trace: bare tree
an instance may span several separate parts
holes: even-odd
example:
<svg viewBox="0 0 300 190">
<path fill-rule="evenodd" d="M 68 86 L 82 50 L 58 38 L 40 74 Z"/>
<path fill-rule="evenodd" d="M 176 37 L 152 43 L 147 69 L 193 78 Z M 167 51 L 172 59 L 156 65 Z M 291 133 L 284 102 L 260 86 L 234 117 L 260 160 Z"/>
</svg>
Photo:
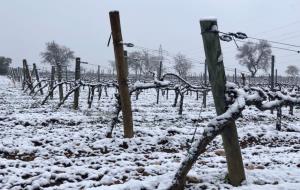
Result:
<svg viewBox="0 0 300 190">
<path fill-rule="evenodd" d="M 7 58 L 2 56 L 0 56 L 0 75 L 4 75 L 7 74 L 10 63 L 11 65 L 12 60 L 11 58 Z"/>
<path fill-rule="evenodd" d="M 138 72 L 141 75 L 143 71 L 143 66 L 145 59 L 144 61 L 144 57 L 142 53 L 143 52 L 135 51 L 130 53 L 129 53 L 128 57 L 127 61 L 128 59 L 128 67 L 132 69 L 135 73 L 136 80 L 138 77 Z"/>
<path fill-rule="evenodd" d="M 116 65 L 115 61 L 111 60 L 108 61 L 112 70 L 112 75 L 114 75 L 116 70 Z"/>
<path fill-rule="evenodd" d="M 43 52 L 41 52 L 42 62 L 45 63 L 49 63 L 52 65 L 57 67 L 57 74 L 58 82 L 61 82 L 62 80 L 62 67 L 67 67 L 69 62 L 75 58 L 74 53 L 73 51 L 72 51 L 68 48 L 64 46 L 62 46 L 53 41 L 51 42 L 46 43 L 46 50 Z M 63 99 L 63 87 L 61 83 L 59 86 L 59 93 L 60 101 L 64 100 Z"/>
<path fill-rule="evenodd" d="M 267 71 L 270 65 L 271 59 L 272 50 L 271 49 L 271 45 L 266 41 L 260 41 L 259 43 L 255 43 L 249 42 L 246 43 L 241 47 L 237 50 L 239 51 L 236 57 L 241 65 L 246 66 L 249 71 L 250 73 L 251 71 L 251 75 L 253 78 L 256 74 L 258 70 L 262 70 Z"/>
<path fill-rule="evenodd" d="M 182 78 L 186 78 L 187 74 L 188 74 L 190 69 L 192 68 L 192 64 L 191 61 L 188 60 L 185 55 L 184 55 L 180 53 L 178 53 L 174 58 L 175 65 L 174 66 L 175 71 L 180 75 L 178 76 L 184 77 Z"/>
<path fill-rule="evenodd" d="M 299 75 L 299 68 L 297 66 L 293 65 L 289 65 L 286 70 L 286 72 L 285 70 L 286 74 L 290 76 L 295 77 Z"/>
<path fill-rule="evenodd" d="M 64 46 L 62 46 L 58 44 L 54 41 L 46 43 L 46 50 L 43 52 L 41 52 L 42 62 L 47 63 L 49 63 L 54 66 L 58 66 L 59 65 L 63 67 L 68 66 L 68 64 L 70 61 L 75 59 L 74 52 L 72 51 L 68 48 Z"/>
</svg>

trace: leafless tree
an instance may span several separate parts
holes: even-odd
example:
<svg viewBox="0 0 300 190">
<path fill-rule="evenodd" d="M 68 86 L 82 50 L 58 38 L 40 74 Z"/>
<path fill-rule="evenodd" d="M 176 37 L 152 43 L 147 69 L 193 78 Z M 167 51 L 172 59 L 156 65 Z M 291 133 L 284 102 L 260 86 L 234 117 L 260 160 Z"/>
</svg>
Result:
<svg viewBox="0 0 300 190">
<path fill-rule="evenodd" d="M 0 74 L 3 75 L 7 74 L 10 63 L 11 65 L 12 60 L 11 58 L 7 58 L 2 56 L 0 56 Z"/>
<path fill-rule="evenodd" d="M 51 42 L 46 43 L 46 50 L 43 52 L 41 52 L 42 62 L 47 63 L 49 63 L 54 66 L 59 66 L 57 65 L 64 67 L 68 66 L 68 64 L 70 61 L 75 59 L 74 54 L 75 53 L 68 48 L 64 46 L 62 46 L 58 44 L 54 41 L 53 41 Z"/>
<path fill-rule="evenodd" d="M 267 71 L 270 65 L 271 59 L 272 50 L 271 49 L 271 45 L 266 41 L 261 41 L 258 43 L 248 42 L 238 49 L 238 53 L 236 57 L 241 65 L 246 66 L 253 78 L 255 76 L 258 70 L 262 70 Z"/>
<path fill-rule="evenodd" d="M 180 53 L 178 53 L 174 58 L 175 65 L 174 66 L 175 71 L 179 74 L 178 75 L 184 78 L 186 78 L 187 74 L 188 74 L 190 69 L 192 68 L 192 64 L 191 61 L 188 60 L 185 55 L 184 55 Z"/>
<path fill-rule="evenodd" d="M 108 61 L 112 70 L 112 74 L 114 75 L 116 70 L 116 65 L 115 61 L 111 60 Z"/>
<path fill-rule="evenodd" d="M 299 68 L 297 66 L 293 65 L 289 65 L 286 70 L 286 72 L 285 70 L 286 74 L 290 76 L 295 77 L 299 75 Z"/>
<path fill-rule="evenodd" d="M 145 61 L 144 57 L 142 53 L 143 52 L 135 51 L 130 53 L 129 53 L 127 61 L 128 61 L 128 67 L 132 69 L 135 72 L 136 80 L 138 76 L 138 72 L 139 74 L 140 75 L 141 75 L 143 71 L 143 65 Z"/>
<path fill-rule="evenodd" d="M 46 50 L 43 52 L 41 52 L 42 62 L 46 63 L 50 63 L 52 65 L 57 67 L 57 74 L 58 82 L 61 82 L 62 80 L 62 69 L 64 66 L 66 70 L 67 69 L 68 63 L 75 58 L 74 56 L 74 52 L 72 51 L 68 48 L 64 46 L 62 46 L 58 44 L 54 41 L 46 43 Z M 60 101 L 64 100 L 63 99 L 63 87 L 61 83 L 59 86 L 59 93 Z"/>
</svg>

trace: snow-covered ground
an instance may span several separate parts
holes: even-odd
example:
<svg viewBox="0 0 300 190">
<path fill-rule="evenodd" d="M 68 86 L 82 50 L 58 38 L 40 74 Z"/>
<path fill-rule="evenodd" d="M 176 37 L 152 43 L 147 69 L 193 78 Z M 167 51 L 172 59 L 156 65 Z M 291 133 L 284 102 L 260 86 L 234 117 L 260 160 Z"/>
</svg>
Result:
<svg viewBox="0 0 300 190">
<path fill-rule="evenodd" d="M 202 128 L 215 114 L 211 96 L 209 95 L 208 108 L 201 108 L 201 97 L 197 101 L 195 94 L 186 96 L 184 102 L 184 109 L 182 117 L 178 115 L 178 107 L 171 107 L 174 100 L 174 94 L 170 93 L 168 101 L 165 96 L 160 98 L 160 103 L 156 105 L 155 90 L 148 90 L 141 93 L 138 100 L 132 97 L 135 137 L 131 139 L 122 139 L 122 125 L 117 126 L 111 139 L 105 138 L 105 132 L 112 116 L 114 101 L 114 89 L 109 89 L 107 98 L 103 92 L 100 102 L 96 97 L 91 109 L 87 109 L 87 101 L 86 88 L 82 93 L 79 111 L 72 111 L 72 98 L 65 103 L 60 109 L 55 108 L 58 102 L 57 97 L 42 106 L 40 104 L 44 96 L 38 96 L 34 98 L 22 92 L 20 84 L 15 84 L 6 77 L 0 77 L 0 189 L 108 189 L 112 190 L 121 189 L 164 189 L 171 181 L 174 173 L 185 155 L 196 128 L 196 138 L 201 136 Z M 235 188 L 226 183 L 225 178 L 227 168 L 221 138 L 216 138 L 210 145 L 205 154 L 201 155 L 189 174 L 186 189 L 300 189 L 300 111 L 295 108 L 295 115 L 290 117 L 286 108 L 283 109 L 282 131 L 275 131 L 275 116 L 267 112 L 258 111 L 254 108 L 249 108 L 243 112 L 243 118 L 236 120 L 247 178 L 243 186 Z M 194 124 L 192 119 L 202 119 L 203 123 Z"/>
</svg>

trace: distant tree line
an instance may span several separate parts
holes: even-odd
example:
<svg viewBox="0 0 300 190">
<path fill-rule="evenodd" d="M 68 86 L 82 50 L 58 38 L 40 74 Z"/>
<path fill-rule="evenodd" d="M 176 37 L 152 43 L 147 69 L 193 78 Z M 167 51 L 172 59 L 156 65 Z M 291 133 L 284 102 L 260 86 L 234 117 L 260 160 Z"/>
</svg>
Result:
<svg viewBox="0 0 300 190">
<path fill-rule="evenodd" d="M 150 75 L 149 71 L 152 72 L 156 73 L 159 71 L 160 63 L 164 61 L 164 59 L 162 56 L 149 54 L 148 52 L 143 50 L 144 51 L 136 51 L 130 52 L 126 58 L 128 65 L 128 69 L 132 71 L 133 71 L 134 74 L 136 79 L 140 79 L 142 77 L 140 76 Z M 173 58 L 174 63 L 173 68 L 178 75 L 184 78 L 186 78 L 190 71 L 192 67 L 192 62 L 184 55 L 180 53 L 176 54 Z M 109 63 L 113 73 L 116 69 L 115 61 L 109 60 Z M 164 74 L 167 70 L 165 64 L 163 64 L 161 69 Z"/>
</svg>

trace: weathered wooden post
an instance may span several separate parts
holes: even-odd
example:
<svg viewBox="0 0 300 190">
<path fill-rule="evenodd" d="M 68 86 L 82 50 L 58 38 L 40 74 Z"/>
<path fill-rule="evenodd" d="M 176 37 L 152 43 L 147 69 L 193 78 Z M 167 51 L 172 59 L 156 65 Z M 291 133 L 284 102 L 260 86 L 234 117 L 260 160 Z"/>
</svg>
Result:
<svg viewBox="0 0 300 190">
<path fill-rule="evenodd" d="M 204 74 L 204 85 L 206 88 L 207 84 L 207 63 L 205 59 Z M 206 108 L 207 103 L 207 99 L 206 101 L 207 97 L 207 92 L 208 91 L 204 90 L 203 95 L 203 108 Z M 198 97 L 198 94 L 197 95 Z"/>
<path fill-rule="evenodd" d="M 57 75 L 58 83 L 60 83 L 58 87 L 59 87 L 59 98 L 61 102 L 63 99 L 63 84 L 61 84 L 62 82 L 62 66 L 60 62 L 58 65 L 57 63 Z"/>
<path fill-rule="evenodd" d="M 27 77 L 25 77 L 28 84 L 30 90 L 34 89 L 33 88 L 31 74 L 30 73 L 26 59 L 24 59 L 23 62 L 25 70 L 25 76 Z"/>
<path fill-rule="evenodd" d="M 209 78 L 210 82 L 215 105 L 216 109 L 217 115 L 223 114 L 226 110 L 225 100 L 226 80 L 222 53 L 219 38 L 217 25 L 217 21 L 213 19 L 206 19 L 200 21 L 201 30 L 203 41 L 206 58 L 208 66 Z M 233 121 L 225 127 L 222 133 L 223 144 L 226 156 L 228 171 L 228 178 L 230 183 L 234 186 L 240 185 L 242 181 L 246 179 L 245 175 L 242 158 L 241 152 L 238 140 L 238 136 L 236 126 L 234 121 Z"/>
<path fill-rule="evenodd" d="M 50 90 L 53 89 L 54 85 L 55 75 L 55 66 L 52 66 L 51 69 L 51 73 L 50 86 L 49 84 Z M 51 92 L 50 97 L 52 100 L 53 98 L 53 92 Z"/>
<path fill-rule="evenodd" d="M 100 82 L 100 65 L 98 65 L 97 76 L 97 82 Z"/>
<path fill-rule="evenodd" d="M 67 82 L 68 80 L 68 69 L 66 65 L 65 70 L 65 76 Z M 68 85 L 66 83 L 66 91 L 68 91 Z"/>
<path fill-rule="evenodd" d="M 26 73 L 25 64 L 26 60 L 24 58 L 23 63 L 22 73 L 23 77 L 22 88 L 23 91 L 25 89 L 25 85 L 27 80 Z"/>
<path fill-rule="evenodd" d="M 162 60 L 161 62 L 160 60 L 159 65 L 157 72 L 157 80 L 160 80 L 161 78 L 162 63 Z M 156 102 L 158 105 L 159 101 L 160 89 L 158 88 L 156 89 L 157 93 L 157 98 Z"/>
<path fill-rule="evenodd" d="M 270 80 L 271 84 L 270 83 L 271 87 L 271 91 L 274 91 L 274 71 L 275 57 L 276 56 L 272 55 L 271 70 Z M 271 111 L 271 114 L 273 114 L 273 108 Z"/>
<path fill-rule="evenodd" d="M 245 86 L 246 84 L 246 80 L 245 73 L 241 73 L 242 85 Z"/>
<path fill-rule="evenodd" d="M 41 95 L 43 95 L 42 85 L 43 84 L 39 83 L 40 82 L 39 75 L 37 68 L 35 63 L 33 63 L 33 68 L 36 78 L 37 82 L 39 85 Z"/>
<path fill-rule="evenodd" d="M 237 83 L 237 69 L 235 67 L 234 74 L 234 83 Z"/>
<path fill-rule="evenodd" d="M 277 68 L 275 71 L 275 87 L 278 82 L 278 79 Z"/>
<path fill-rule="evenodd" d="M 75 87 L 76 86 L 79 84 L 80 80 L 80 58 L 77 57 L 76 59 L 75 72 L 75 85 L 76 83 Z M 75 90 L 74 94 L 74 98 L 73 109 L 76 109 L 74 110 L 78 109 L 79 100 L 80 90 L 79 88 Z"/>
<path fill-rule="evenodd" d="M 272 55 L 271 70 L 271 89 L 273 92 L 274 88 L 274 69 L 275 57 L 276 56 Z"/>
<path fill-rule="evenodd" d="M 276 126 L 276 130 L 280 131 L 281 129 L 281 125 L 282 121 L 281 123 L 282 117 L 282 111 L 280 106 L 279 106 L 275 109 L 277 109 L 277 113 Z"/>
<path fill-rule="evenodd" d="M 18 67 L 17 69 L 19 80 L 19 82 L 23 83 L 22 72 L 22 68 Z"/>
<path fill-rule="evenodd" d="M 127 138 L 132 138 L 133 136 L 133 126 L 132 113 L 130 96 L 127 81 L 127 77 L 126 66 L 124 56 L 123 40 L 122 37 L 120 20 L 119 13 L 118 11 L 112 11 L 109 13 L 111 26 L 113 43 L 114 47 L 115 60 L 117 73 L 118 76 L 119 92 L 121 102 L 121 106 L 123 117 L 124 133 L 124 137 Z"/>
</svg>

